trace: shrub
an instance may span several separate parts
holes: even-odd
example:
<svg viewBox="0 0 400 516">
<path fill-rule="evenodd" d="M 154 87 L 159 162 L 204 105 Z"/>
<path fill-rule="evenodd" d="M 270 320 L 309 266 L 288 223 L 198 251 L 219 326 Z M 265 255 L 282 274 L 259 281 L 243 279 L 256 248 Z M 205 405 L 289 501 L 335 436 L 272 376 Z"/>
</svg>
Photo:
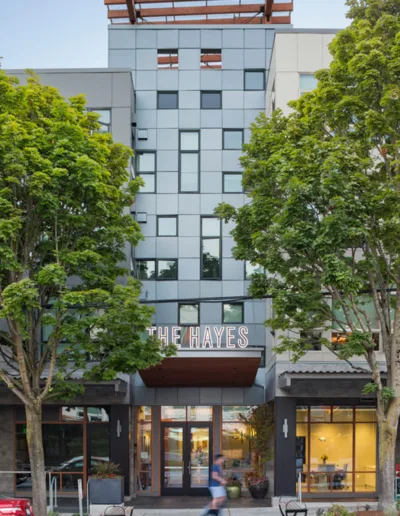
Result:
<svg viewBox="0 0 400 516">
<path fill-rule="evenodd" d="M 329 508 L 325 514 L 325 516 L 350 516 L 350 512 L 343 506 L 334 504 L 333 506 Z"/>
<path fill-rule="evenodd" d="M 120 470 L 120 465 L 112 462 L 100 462 L 92 468 L 91 476 L 97 479 L 114 478 L 118 478 L 122 476 Z"/>
</svg>

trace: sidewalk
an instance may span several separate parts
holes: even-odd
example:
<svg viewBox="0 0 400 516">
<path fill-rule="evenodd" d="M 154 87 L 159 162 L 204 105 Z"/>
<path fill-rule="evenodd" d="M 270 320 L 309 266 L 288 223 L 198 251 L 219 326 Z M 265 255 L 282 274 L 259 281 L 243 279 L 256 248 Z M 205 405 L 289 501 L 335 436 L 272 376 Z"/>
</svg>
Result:
<svg viewBox="0 0 400 516">
<path fill-rule="evenodd" d="M 143 508 L 135 508 L 135 504 L 133 503 L 134 510 L 132 516 L 199 516 L 201 511 L 199 508 L 193 509 L 177 509 Z M 235 508 L 225 509 L 223 516 L 258 516 L 265 515 L 278 516 L 280 515 L 279 508 L 275 507 L 250 507 L 244 508 Z M 316 516 L 318 509 L 323 508 L 325 510 L 332 506 L 332 503 L 325 503 L 321 502 L 313 503 L 307 503 L 308 512 L 308 516 Z M 348 509 L 354 511 L 357 507 L 361 507 L 365 506 L 365 502 L 355 503 L 338 502 L 339 505 L 343 505 Z M 370 503 L 370 504 L 374 510 L 376 507 L 376 503 Z M 72 516 L 72 513 L 63 513 L 63 516 Z"/>
</svg>

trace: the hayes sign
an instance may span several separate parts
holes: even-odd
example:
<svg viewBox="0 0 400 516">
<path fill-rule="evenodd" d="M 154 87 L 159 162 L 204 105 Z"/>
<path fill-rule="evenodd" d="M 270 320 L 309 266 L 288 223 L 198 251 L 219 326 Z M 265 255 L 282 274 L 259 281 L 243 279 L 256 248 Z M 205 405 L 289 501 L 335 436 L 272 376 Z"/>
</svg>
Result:
<svg viewBox="0 0 400 516">
<path fill-rule="evenodd" d="M 202 333 L 199 326 L 188 326 L 162 327 L 151 327 L 147 328 L 150 335 L 156 335 L 163 344 L 173 343 L 179 348 L 205 349 L 220 348 L 232 349 L 239 348 L 246 348 L 248 345 L 248 328 L 245 326 L 205 326 Z"/>
</svg>

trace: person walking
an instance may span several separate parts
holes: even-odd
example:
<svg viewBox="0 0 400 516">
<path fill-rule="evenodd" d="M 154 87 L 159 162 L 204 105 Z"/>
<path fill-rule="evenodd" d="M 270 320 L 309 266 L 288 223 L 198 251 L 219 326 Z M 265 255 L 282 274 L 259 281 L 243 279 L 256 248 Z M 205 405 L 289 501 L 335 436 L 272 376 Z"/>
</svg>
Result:
<svg viewBox="0 0 400 516">
<path fill-rule="evenodd" d="M 222 469 L 224 460 L 224 456 L 222 454 L 218 454 L 214 456 L 214 461 L 212 466 L 210 482 L 209 483 L 209 488 L 212 498 L 211 503 L 206 506 L 202 511 L 201 516 L 212 515 L 218 515 L 220 510 L 223 506 L 226 500 L 226 491 L 225 487 L 226 483 L 222 475 Z"/>
</svg>

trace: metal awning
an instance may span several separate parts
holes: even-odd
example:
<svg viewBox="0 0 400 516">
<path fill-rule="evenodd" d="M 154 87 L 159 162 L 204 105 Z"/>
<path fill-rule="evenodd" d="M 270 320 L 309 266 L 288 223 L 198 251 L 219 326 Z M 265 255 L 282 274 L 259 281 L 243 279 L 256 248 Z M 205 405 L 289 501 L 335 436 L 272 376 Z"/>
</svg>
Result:
<svg viewBox="0 0 400 516">
<path fill-rule="evenodd" d="M 216 351 L 192 350 L 179 352 L 176 357 L 165 359 L 158 365 L 148 369 L 139 371 L 140 376 L 147 387 L 251 387 L 254 383 L 262 355 L 262 350 L 220 350 Z"/>
<path fill-rule="evenodd" d="M 289 367 L 287 371 L 282 372 L 278 377 L 278 387 L 283 390 L 292 388 L 294 383 L 303 382 L 309 382 L 313 380 L 325 381 L 330 380 L 349 380 L 366 382 L 371 380 L 371 373 L 367 364 L 362 364 L 358 367 L 352 367 L 346 364 L 297 364 Z M 386 372 L 386 367 L 381 363 L 381 372 L 384 378 Z"/>
</svg>

